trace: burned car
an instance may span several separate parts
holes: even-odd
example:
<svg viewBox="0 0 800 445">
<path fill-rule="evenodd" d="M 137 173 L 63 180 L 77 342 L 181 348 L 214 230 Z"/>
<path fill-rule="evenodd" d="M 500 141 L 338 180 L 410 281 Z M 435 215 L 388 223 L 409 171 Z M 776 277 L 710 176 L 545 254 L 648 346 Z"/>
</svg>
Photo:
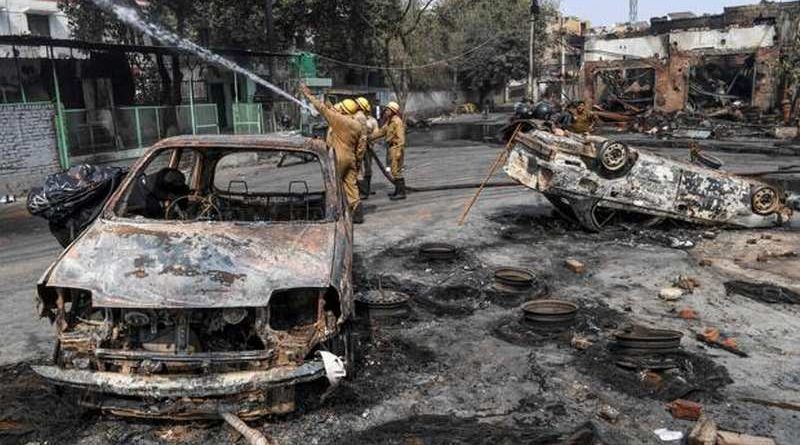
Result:
<svg viewBox="0 0 800 445">
<path fill-rule="evenodd" d="M 666 218 L 694 223 L 750 228 L 771 227 L 789 222 L 793 212 L 787 196 L 780 187 L 753 178 L 736 175 L 702 165 L 675 160 L 631 148 L 624 143 L 595 136 L 583 136 L 566 132 L 562 135 L 534 128 L 529 131 L 516 131 L 511 142 L 511 150 L 505 166 L 506 173 L 513 179 L 530 188 L 540 192 L 564 215 L 577 221 L 589 231 L 600 231 L 621 214 L 634 217 L 644 224 L 651 224 Z"/>
<path fill-rule="evenodd" d="M 138 161 L 96 219 L 51 265 L 38 284 L 39 313 L 53 322 L 57 334 L 53 365 L 33 367 L 37 374 L 78 394 L 80 404 L 120 415 L 167 418 L 215 417 L 223 411 L 245 418 L 293 411 L 300 384 L 324 390 L 330 375 L 320 356 L 332 353 L 346 370 L 352 366 L 351 318 L 353 313 L 352 279 L 352 222 L 335 174 L 333 156 L 320 141 L 256 136 L 200 136 L 170 138 L 155 145 Z M 280 168 L 278 163 L 287 156 L 314 160 Z"/>
</svg>

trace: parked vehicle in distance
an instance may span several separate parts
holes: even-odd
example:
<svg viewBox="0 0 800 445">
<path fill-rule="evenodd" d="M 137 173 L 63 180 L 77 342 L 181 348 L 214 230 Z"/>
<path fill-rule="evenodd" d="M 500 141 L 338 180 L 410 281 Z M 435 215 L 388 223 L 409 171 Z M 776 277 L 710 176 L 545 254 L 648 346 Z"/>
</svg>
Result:
<svg viewBox="0 0 800 445">
<path fill-rule="evenodd" d="M 52 365 L 33 367 L 36 372 L 53 383 L 78 391 L 80 403 L 119 415 L 156 418 L 217 417 L 222 410 L 245 418 L 294 411 L 297 385 L 325 386 L 327 373 L 318 351 L 328 351 L 342 358 L 346 368 L 352 369 L 352 223 L 335 172 L 333 156 L 320 141 L 297 138 L 270 138 L 262 136 L 201 136 L 168 138 L 152 147 L 135 165 L 94 222 L 53 263 L 38 283 L 39 312 L 56 325 L 57 347 Z M 278 165 L 289 156 L 313 161 Z"/>
</svg>

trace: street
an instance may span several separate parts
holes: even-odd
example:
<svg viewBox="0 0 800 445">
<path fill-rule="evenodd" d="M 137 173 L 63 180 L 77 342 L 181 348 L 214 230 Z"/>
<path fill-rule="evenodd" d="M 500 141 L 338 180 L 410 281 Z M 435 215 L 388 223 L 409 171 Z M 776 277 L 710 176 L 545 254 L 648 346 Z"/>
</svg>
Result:
<svg viewBox="0 0 800 445">
<path fill-rule="evenodd" d="M 735 269 L 699 266 L 699 259 L 750 248 L 747 240 L 771 237 L 758 243 L 778 243 L 785 249 L 800 249 L 800 233 L 784 229 L 761 231 L 721 231 L 716 239 L 704 240 L 702 228 L 669 225 L 652 229 L 624 227 L 593 235 L 553 215 L 551 206 L 540 195 L 522 187 L 486 188 L 462 228 L 455 223 L 473 189 L 409 194 L 407 201 L 391 202 L 385 197 L 390 185 L 380 177 L 367 204 L 366 224 L 355 227 L 355 281 L 357 294 L 380 285 L 410 293 L 413 315 L 407 320 L 358 328 L 358 375 L 343 385 L 320 407 L 251 423 L 280 444 L 413 443 L 414 439 L 492 443 L 555 443 L 581 431 L 607 443 L 661 443 L 652 431 L 659 428 L 686 429 L 692 422 L 672 418 L 663 403 L 690 394 L 726 429 L 769 435 L 782 444 L 797 443 L 800 421 L 794 412 L 741 401 L 745 399 L 788 401 L 800 399 L 799 367 L 800 313 L 795 305 L 761 303 L 738 295 L 726 295 L 724 283 L 734 278 Z M 28 364 L 49 359 L 54 329 L 35 315 L 34 297 L 36 281 L 60 250 L 43 220 L 28 216 L 20 203 L 0 208 L 3 231 L 0 332 L 5 341 L 0 345 L 2 400 L 0 418 L 16 421 L 18 435 L 0 436 L 3 442 L 100 443 L 229 443 L 237 436 L 218 422 L 151 422 L 102 416 L 76 409 L 27 369 Z M 575 335 L 586 337 L 592 345 L 584 351 L 573 348 L 568 337 L 532 337 L 519 325 L 521 299 L 503 301 L 490 291 L 491 271 L 500 266 L 525 267 L 535 272 L 539 290 L 546 286 L 548 295 L 579 304 L 580 316 Z M 609 363 L 605 350 L 615 330 L 630 322 L 684 332 L 682 346 L 689 368 L 682 367 L 681 382 L 649 388 L 634 373 Z M 501 147 L 467 140 L 415 143 L 413 137 L 407 155 L 409 185 L 419 187 L 479 182 Z M 750 356 L 744 359 L 695 341 L 693 331 L 712 325 L 732 336 Z M 416 258 L 416 248 L 425 241 L 455 244 L 462 254 L 453 263 L 428 265 Z M 767 168 L 799 162 L 798 158 L 716 154 L 730 162 L 730 169 Z M 677 302 L 665 302 L 657 294 L 680 276 L 693 276 L 700 288 Z M 698 245 L 689 251 L 669 247 L 668 237 L 694 240 Z M 568 257 L 586 264 L 587 272 L 579 276 L 563 266 Z M 699 320 L 683 320 L 675 314 L 686 305 L 699 313 Z M 493 181 L 508 182 L 500 171 Z M 678 150 L 669 150 L 672 156 L 686 156 Z"/>
</svg>

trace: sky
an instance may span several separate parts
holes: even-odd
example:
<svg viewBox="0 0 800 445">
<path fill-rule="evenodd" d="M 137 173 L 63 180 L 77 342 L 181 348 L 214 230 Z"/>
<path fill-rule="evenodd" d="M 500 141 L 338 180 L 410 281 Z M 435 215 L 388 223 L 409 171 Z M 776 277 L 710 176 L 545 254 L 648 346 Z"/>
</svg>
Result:
<svg viewBox="0 0 800 445">
<path fill-rule="evenodd" d="M 629 13 L 628 8 L 629 0 L 560 0 L 562 11 L 567 15 L 574 15 L 591 21 L 592 26 L 610 25 L 616 23 L 627 22 Z M 670 12 L 676 12 L 691 11 L 697 14 L 710 13 L 722 13 L 724 6 L 730 6 L 759 3 L 760 0 L 639 0 L 639 20 L 648 20 L 652 17 L 663 16 Z"/>
</svg>

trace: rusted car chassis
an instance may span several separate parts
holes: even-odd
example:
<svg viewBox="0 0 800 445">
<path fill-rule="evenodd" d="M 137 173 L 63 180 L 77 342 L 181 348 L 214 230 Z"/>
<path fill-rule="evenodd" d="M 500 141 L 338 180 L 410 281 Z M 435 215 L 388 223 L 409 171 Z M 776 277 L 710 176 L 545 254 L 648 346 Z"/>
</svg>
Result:
<svg viewBox="0 0 800 445">
<path fill-rule="evenodd" d="M 666 218 L 701 224 L 751 228 L 772 227 L 786 223 L 792 218 L 793 210 L 787 203 L 787 196 L 781 188 L 766 182 L 664 157 L 634 149 L 622 143 L 595 136 L 582 136 L 570 133 L 560 136 L 547 131 L 535 130 L 524 132 L 516 132 L 513 137 L 512 148 L 505 167 L 506 174 L 522 184 L 543 194 L 565 216 L 576 219 L 588 231 L 601 231 L 616 213 L 625 212 L 638 215 L 644 224 Z"/>
<path fill-rule="evenodd" d="M 176 419 L 218 417 L 220 412 L 230 412 L 244 418 L 294 411 L 298 384 L 325 382 L 326 371 L 317 351 L 328 351 L 343 358 L 348 366 L 353 365 L 349 326 L 353 310 L 351 279 L 352 257 L 352 226 L 336 181 L 332 155 L 318 142 L 251 137 L 183 137 L 165 140 L 151 149 L 131 170 L 135 173 L 163 148 L 184 147 L 211 156 L 212 150 L 278 150 L 319 158 L 326 191 L 326 219 L 312 222 L 154 221 L 118 217 L 113 211 L 137 175 L 129 175 L 95 222 L 65 250 L 39 281 L 38 292 L 40 316 L 49 318 L 56 328 L 57 343 L 52 365 L 34 367 L 35 371 L 55 384 L 76 390 L 81 404 L 124 416 Z M 180 155 L 169 162 L 180 164 Z"/>
</svg>

